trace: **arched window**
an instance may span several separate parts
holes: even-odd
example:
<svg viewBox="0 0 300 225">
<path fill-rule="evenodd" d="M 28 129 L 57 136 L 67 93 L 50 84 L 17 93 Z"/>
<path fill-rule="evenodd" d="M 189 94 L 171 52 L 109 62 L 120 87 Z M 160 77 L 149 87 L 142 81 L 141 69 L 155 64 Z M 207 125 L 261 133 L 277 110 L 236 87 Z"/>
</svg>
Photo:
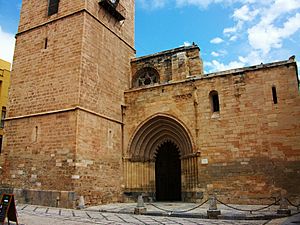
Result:
<svg viewBox="0 0 300 225">
<path fill-rule="evenodd" d="M 218 112 L 220 111 L 219 100 L 218 92 L 216 91 L 211 91 L 209 95 L 210 97 L 211 109 L 214 114 L 214 112 Z"/>
<path fill-rule="evenodd" d="M 133 87 L 137 87 L 149 85 L 154 84 L 159 82 L 159 75 L 157 71 L 154 68 L 148 67 L 141 69 L 136 73 L 135 78 L 133 81 Z"/>
</svg>

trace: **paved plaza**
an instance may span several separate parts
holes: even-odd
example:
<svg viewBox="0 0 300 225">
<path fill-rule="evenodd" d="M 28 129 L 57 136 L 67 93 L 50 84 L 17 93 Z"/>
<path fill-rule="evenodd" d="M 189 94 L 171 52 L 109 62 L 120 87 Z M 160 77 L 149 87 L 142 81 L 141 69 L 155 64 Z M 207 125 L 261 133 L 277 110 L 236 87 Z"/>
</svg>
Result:
<svg viewBox="0 0 300 225">
<path fill-rule="evenodd" d="M 102 224 L 124 225 L 125 224 L 138 225 L 142 224 L 157 225 L 165 224 L 176 225 L 212 225 L 216 224 L 225 225 L 265 225 L 263 224 L 272 225 L 295 225 L 300 224 L 300 218 L 299 214 L 290 218 L 266 219 L 255 219 L 255 217 L 259 218 L 258 214 L 262 216 L 262 212 L 257 213 L 253 212 L 245 217 L 247 219 L 236 219 L 242 216 L 235 211 L 221 207 L 220 207 L 222 214 L 220 219 L 205 219 L 203 216 L 207 209 L 207 205 L 203 205 L 203 206 L 187 213 L 179 213 L 179 212 L 197 205 L 192 203 L 155 203 L 154 205 L 146 204 L 147 212 L 151 215 L 136 215 L 132 214 L 135 204 L 113 204 L 87 208 L 83 210 L 66 209 L 58 208 L 54 208 L 42 206 L 26 205 L 19 204 L 17 207 L 19 225 L 42 225 L 46 224 L 67 225 Z M 265 210 L 264 215 L 270 215 L 275 213 L 275 208 Z M 254 209 L 258 206 L 242 206 L 249 209 Z M 160 211 L 157 207 L 164 209 Z"/>
</svg>

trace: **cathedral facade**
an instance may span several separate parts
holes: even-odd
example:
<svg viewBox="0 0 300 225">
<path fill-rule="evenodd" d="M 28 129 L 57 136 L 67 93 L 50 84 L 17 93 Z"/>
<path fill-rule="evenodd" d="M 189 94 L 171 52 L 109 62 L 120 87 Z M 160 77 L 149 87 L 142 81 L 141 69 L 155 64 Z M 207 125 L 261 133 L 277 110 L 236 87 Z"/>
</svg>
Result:
<svg viewBox="0 0 300 225">
<path fill-rule="evenodd" d="M 8 113 L 5 124 L 6 135 L 3 150 L 0 156 L 1 170 L 1 192 L 14 192 L 19 202 L 75 208 L 80 196 L 84 197 L 86 204 L 97 204 L 134 200 L 141 192 L 146 199 L 158 201 L 203 201 L 212 193 L 227 202 L 264 204 L 284 193 L 294 199 L 299 199 L 300 169 L 300 102 L 296 61 L 292 57 L 288 60 L 209 74 L 204 74 L 198 45 L 182 47 L 142 57 L 136 58 L 134 46 L 134 0 L 73 0 L 53 0 L 47 1 L 23 0 L 11 79 Z"/>
</svg>

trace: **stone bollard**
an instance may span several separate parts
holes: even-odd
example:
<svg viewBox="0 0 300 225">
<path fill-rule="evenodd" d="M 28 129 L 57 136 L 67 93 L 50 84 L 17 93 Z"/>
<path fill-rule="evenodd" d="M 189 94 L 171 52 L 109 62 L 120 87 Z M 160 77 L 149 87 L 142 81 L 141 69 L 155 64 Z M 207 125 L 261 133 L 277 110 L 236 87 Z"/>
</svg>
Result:
<svg viewBox="0 0 300 225">
<path fill-rule="evenodd" d="M 58 195 L 56 198 L 56 207 L 60 207 L 60 197 Z"/>
<path fill-rule="evenodd" d="M 288 209 L 288 203 L 286 199 L 287 198 L 281 197 L 280 202 L 280 207 L 277 211 L 277 214 L 284 215 L 290 215 L 291 213 L 291 211 L 292 210 Z"/>
<path fill-rule="evenodd" d="M 137 205 L 134 210 L 134 214 L 142 214 L 146 213 L 146 208 L 144 204 L 143 196 L 141 195 L 138 196 Z"/>
<path fill-rule="evenodd" d="M 78 209 L 84 209 L 85 207 L 84 197 L 82 196 L 79 197 Z"/>
<path fill-rule="evenodd" d="M 217 204 L 216 197 L 214 196 L 212 196 L 209 201 L 209 210 L 207 210 L 207 217 L 210 219 L 218 219 L 218 216 L 221 215 L 221 211 L 217 209 Z"/>
</svg>

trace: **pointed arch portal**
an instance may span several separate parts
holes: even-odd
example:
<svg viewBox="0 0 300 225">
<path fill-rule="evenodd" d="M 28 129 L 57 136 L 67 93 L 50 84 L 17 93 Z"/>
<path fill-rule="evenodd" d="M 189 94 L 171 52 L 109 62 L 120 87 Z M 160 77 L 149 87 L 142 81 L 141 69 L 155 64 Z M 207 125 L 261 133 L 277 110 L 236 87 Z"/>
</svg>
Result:
<svg viewBox="0 0 300 225">
<path fill-rule="evenodd" d="M 149 161 L 155 161 L 155 155 L 161 145 L 168 141 L 172 142 L 178 147 L 181 157 L 192 154 L 192 143 L 189 135 L 186 128 L 177 120 L 169 116 L 164 116 L 160 115 L 152 118 L 142 125 L 138 130 L 134 136 L 131 142 L 129 153 L 132 160 L 144 162 Z"/>
<path fill-rule="evenodd" d="M 131 140 L 129 147 L 129 157 L 131 164 L 127 166 L 128 170 L 128 182 L 133 190 L 139 190 L 153 193 L 156 200 L 159 201 L 180 201 L 184 199 L 184 192 L 188 191 L 187 183 L 189 184 L 193 182 L 187 181 L 187 177 L 194 177 L 192 176 L 187 176 L 186 172 L 192 173 L 192 168 L 187 167 L 193 163 L 187 163 L 187 160 L 192 160 L 193 155 L 193 147 L 190 136 L 187 130 L 181 122 L 170 116 L 166 115 L 158 115 L 151 118 L 139 127 Z M 194 169 L 194 174 L 196 174 L 196 169 Z"/>
</svg>

